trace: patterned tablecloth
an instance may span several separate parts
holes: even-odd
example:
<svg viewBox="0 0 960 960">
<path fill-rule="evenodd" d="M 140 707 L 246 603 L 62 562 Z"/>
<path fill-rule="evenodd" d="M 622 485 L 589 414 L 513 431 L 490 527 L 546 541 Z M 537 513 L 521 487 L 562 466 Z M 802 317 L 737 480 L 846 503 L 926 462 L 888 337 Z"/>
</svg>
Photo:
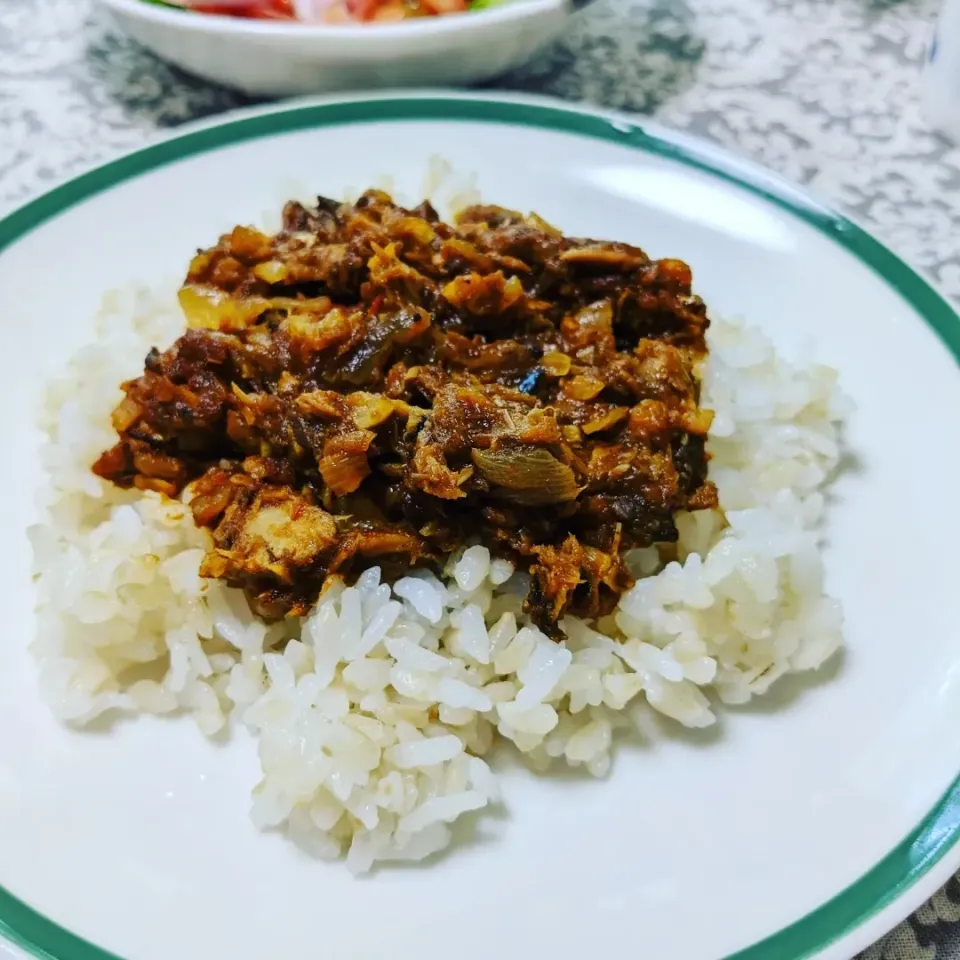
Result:
<svg viewBox="0 0 960 960">
<path fill-rule="evenodd" d="M 599 0 L 570 27 L 562 43 L 502 86 L 651 114 L 667 124 L 691 130 L 772 167 L 858 215 L 898 253 L 933 276 L 949 294 L 960 302 L 960 150 L 929 129 L 917 106 L 918 78 L 938 0 Z M 91 9 L 90 0 L 0 0 L 0 210 L 109 155 L 138 145 L 187 120 L 219 112 L 248 101 L 237 95 L 187 78 L 135 47 Z M 863 955 L 870 960 L 960 960 L 960 882 L 954 879 L 900 928 Z"/>
</svg>

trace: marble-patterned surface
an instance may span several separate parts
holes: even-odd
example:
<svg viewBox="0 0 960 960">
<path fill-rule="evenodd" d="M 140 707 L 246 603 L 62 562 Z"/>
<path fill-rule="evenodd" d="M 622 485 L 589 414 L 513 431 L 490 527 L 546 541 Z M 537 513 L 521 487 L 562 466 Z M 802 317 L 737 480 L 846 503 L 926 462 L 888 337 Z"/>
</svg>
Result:
<svg viewBox="0 0 960 960">
<path fill-rule="evenodd" d="M 960 302 L 960 149 L 929 129 L 918 107 L 918 79 L 938 0 L 598 0 L 572 25 L 561 44 L 524 70 L 498 85 L 655 115 L 660 121 L 704 135 L 804 183 L 829 200 L 855 213 L 897 252 L 932 276 L 948 294 Z M 203 84 L 165 66 L 116 33 L 92 8 L 89 0 L 0 0 L 0 211 L 103 158 L 141 144 L 184 121 L 222 111 L 248 101 L 235 94 Z M 954 879 L 902 926 L 863 955 L 869 960 L 960 960 L 960 882 Z"/>
</svg>

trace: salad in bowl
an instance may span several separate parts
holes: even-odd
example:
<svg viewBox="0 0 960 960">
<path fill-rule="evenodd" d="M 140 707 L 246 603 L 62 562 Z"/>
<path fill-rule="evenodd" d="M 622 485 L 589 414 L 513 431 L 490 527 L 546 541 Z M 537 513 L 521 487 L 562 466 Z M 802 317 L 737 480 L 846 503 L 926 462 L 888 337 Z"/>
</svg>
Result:
<svg viewBox="0 0 960 960">
<path fill-rule="evenodd" d="M 492 7 L 503 0 L 220 0 L 214 3 L 201 0 L 144 0 L 158 5 L 178 8 L 209 15 L 238 17 L 255 20 L 268 20 L 309 25 L 375 22 L 392 22 L 464 12 Z"/>
<path fill-rule="evenodd" d="M 253 95 L 270 97 L 377 88 L 423 86 L 457 86 L 488 80 L 519 66 L 557 37 L 572 12 L 586 0 L 215 0 L 100 0 L 125 32 L 160 57 L 197 76 Z"/>
</svg>

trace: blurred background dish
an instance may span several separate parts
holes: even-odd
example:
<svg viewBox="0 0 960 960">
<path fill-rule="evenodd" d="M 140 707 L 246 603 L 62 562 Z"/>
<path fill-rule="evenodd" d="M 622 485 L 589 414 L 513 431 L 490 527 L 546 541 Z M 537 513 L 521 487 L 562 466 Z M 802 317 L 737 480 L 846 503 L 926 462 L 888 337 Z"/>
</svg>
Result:
<svg viewBox="0 0 960 960">
<path fill-rule="evenodd" d="M 387 22 L 305 23 L 290 19 L 259 19 L 195 12 L 144 0 L 101 0 L 125 32 L 151 51 L 194 75 L 258 96 L 283 96 L 349 89 L 425 85 L 459 85 L 490 79 L 520 65 L 558 36 L 578 0 L 503 0 L 484 7 L 442 16 L 420 16 Z M 431 9 L 447 9 L 441 4 L 433 4 Z"/>
</svg>

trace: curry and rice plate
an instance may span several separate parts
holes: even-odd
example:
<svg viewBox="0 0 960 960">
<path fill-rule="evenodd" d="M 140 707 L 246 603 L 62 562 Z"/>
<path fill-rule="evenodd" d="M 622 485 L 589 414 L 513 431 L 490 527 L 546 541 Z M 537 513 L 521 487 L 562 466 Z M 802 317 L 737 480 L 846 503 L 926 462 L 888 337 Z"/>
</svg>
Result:
<svg viewBox="0 0 960 960">
<path fill-rule="evenodd" d="M 202 731 L 215 734 L 233 711 L 258 737 L 263 779 L 254 791 L 253 817 L 260 826 L 282 827 L 303 847 L 324 857 L 343 854 L 358 873 L 378 860 L 423 858 L 448 844 L 450 821 L 498 800 L 496 780 L 483 758 L 498 737 L 512 742 L 537 770 L 557 760 L 605 775 L 614 731 L 637 723 L 645 704 L 691 727 L 714 722 L 711 700 L 742 703 L 787 672 L 818 667 L 841 643 L 839 606 L 824 595 L 817 534 L 825 485 L 839 458 L 837 430 L 843 411 L 833 370 L 788 364 L 759 332 L 708 317 L 681 260 L 654 260 L 628 244 L 568 238 L 534 215 L 475 205 L 445 224 L 428 203 L 405 210 L 380 191 L 368 191 L 355 203 L 288 204 L 277 235 L 241 226 L 193 259 L 176 310 L 140 299 L 110 304 L 96 344 L 80 354 L 47 398 L 47 521 L 33 530 L 41 627 L 34 645 L 45 693 L 64 720 L 81 724 L 106 711 L 193 712 Z"/>
</svg>

